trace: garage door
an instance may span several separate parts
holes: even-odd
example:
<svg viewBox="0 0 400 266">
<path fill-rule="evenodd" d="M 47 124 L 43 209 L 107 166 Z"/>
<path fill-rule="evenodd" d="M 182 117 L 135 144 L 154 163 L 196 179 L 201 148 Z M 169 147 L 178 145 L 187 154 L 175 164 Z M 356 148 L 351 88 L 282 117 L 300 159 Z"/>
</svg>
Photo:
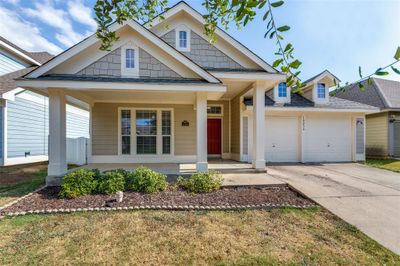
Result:
<svg viewBox="0 0 400 266">
<path fill-rule="evenodd" d="M 267 162 L 299 162 L 298 149 L 299 134 L 298 117 L 267 117 L 265 125 L 266 129 L 265 132 L 266 136 L 265 141 L 265 157 Z"/>
<path fill-rule="evenodd" d="M 332 117 L 326 117 L 322 118 L 318 117 L 312 117 L 308 116 L 305 121 L 305 128 L 304 158 L 304 162 L 332 162 L 351 161 L 351 118 Z"/>
</svg>

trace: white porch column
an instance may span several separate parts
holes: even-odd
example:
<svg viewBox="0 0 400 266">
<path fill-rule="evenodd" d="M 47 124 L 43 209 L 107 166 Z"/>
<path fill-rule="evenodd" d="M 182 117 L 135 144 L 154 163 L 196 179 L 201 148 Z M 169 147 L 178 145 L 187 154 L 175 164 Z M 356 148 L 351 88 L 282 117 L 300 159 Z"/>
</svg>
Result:
<svg viewBox="0 0 400 266">
<path fill-rule="evenodd" d="M 253 96 L 253 153 L 252 160 L 253 168 L 259 171 L 265 171 L 265 147 L 264 143 L 265 133 L 265 88 L 262 83 L 258 82 L 254 83 Z"/>
<path fill-rule="evenodd" d="M 196 120 L 197 124 L 196 129 L 197 153 L 197 157 L 196 170 L 199 172 L 204 172 L 208 171 L 207 152 L 207 96 L 205 92 L 198 92 L 196 96 Z"/>
<path fill-rule="evenodd" d="M 46 180 L 46 184 L 50 186 L 59 185 L 61 184 L 62 176 L 67 172 L 66 149 L 66 99 L 64 91 L 59 90 L 55 90 L 49 89 L 49 155 L 48 176 Z"/>
</svg>

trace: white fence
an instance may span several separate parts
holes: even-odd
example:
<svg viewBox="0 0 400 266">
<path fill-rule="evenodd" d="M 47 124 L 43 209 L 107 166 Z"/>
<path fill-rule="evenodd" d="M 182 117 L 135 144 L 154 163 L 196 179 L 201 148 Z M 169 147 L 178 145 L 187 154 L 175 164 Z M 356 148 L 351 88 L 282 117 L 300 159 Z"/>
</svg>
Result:
<svg viewBox="0 0 400 266">
<path fill-rule="evenodd" d="M 88 139 L 83 137 L 79 137 L 81 138 L 67 138 L 66 148 L 67 156 L 67 163 L 70 164 L 83 165 L 87 163 L 87 151 Z"/>
</svg>

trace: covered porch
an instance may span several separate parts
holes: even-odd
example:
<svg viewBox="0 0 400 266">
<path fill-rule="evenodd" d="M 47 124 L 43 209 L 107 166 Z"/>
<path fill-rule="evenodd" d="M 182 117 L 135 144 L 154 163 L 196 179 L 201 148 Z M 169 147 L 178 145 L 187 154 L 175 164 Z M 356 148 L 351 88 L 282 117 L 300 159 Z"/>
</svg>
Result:
<svg viewBox="0 0 400 266">
<path fill-rule="evenodd" d="M 213 169 L 224 172 L 231 171 L 240 171 L 265 172 L 264 143 L 264 130 L 265 90 L 277 84 L 283 77 L 266 73 L 262 76 L 236 75 L 236 76 L 220 74 L 221 83 L 212 83 L 199 80 L 185 80 L 151 81 L 127 79 L 105 78 L 98 80 L 71 80 L 65 76 L 54 76 L 32 80 L 27 79 L 19 81 L 20 86 L 36 91 L 45 92 L 49 97 L 49 161 L 47 185 L 60 185 L 62 176 L 67 173 L 66 152 L 66 123 L 65 106 L 67 102 L 84 102 L 90 106 L 90 138 L 87 157 L 89 164 L 83 167 L 104 169 L 117 168 L 133 169 L 139 165 L 148 165 L 152 168 L 168 174 L 180 174 L 206 171 Z M 240 152 L 241 118 L 242 104 L 241 97 L 246 93 L 252 93 L 254 100 L 253 113 L 254 117 L 252 142 L 254 147 L 252 164 L 233 163 L 233 161 L 209 164 L 208 158 L 215 158 L 210 152 L 209 144 L 210 136 L 214 131 L 208 127 L 210 118 L 221 120 L 220 140 L 217 158 L 230 159 L 240 161 Z M 223 110 L 219 116 L 209 112 L 210 106 L 221 106 Z"/>
</svg>

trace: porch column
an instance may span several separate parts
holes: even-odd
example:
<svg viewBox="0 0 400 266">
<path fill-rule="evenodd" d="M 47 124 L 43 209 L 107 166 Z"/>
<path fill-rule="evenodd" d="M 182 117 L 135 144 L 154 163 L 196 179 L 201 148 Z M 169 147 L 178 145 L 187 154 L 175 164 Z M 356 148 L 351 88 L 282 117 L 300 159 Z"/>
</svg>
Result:
<svg viewBox="0 0 400 266">
<path fill-rule="evenodd" d="M 49 89 L 49 156 L 48 175 L 45 183 L 49 186 L 59 185 L 61 184 L 62 176 L 67 172 L 66 149 L 66 99 L 65 94 L 62 90 L 57 90 Z"/>
<path fill-rule="evenodd" d="M 197 157 L 196 170 L 199 172 L 204 172 L 208 171 L 207 152 L 207 96 L 205 92 L 198 92 L 196 96 L 196 120 L 197 124 L 196 129 L 197 153 Z"/>
<path fill-rule="evenodd" d="M 255 82 L 253 90 L 253 155 L 252 162 L 253 168 L 259 171 L 265 171 L 265 147 L 264 143 L 265 133 L 265 88 L 261 82 Z"/>
</svg>

